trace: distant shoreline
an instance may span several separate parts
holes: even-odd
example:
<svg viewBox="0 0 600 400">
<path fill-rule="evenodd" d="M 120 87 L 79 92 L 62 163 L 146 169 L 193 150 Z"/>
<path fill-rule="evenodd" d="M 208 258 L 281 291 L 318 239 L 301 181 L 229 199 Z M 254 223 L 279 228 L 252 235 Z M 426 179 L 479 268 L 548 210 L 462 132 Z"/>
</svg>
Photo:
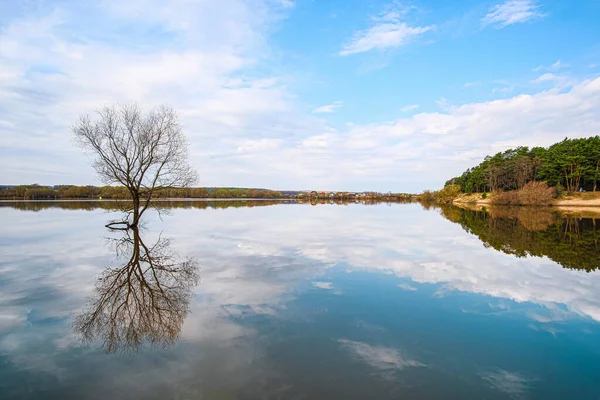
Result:
<svg viewBox="0 0 600 400">
<path fill-rule="evenodd" d="M 196 201 L 202 202 L 213 201 L 266 201 L 297 202 L 297 199 L 289 198 L 157 198 L 151 200 L 156 202 L 165 201 L 187 201 L 191 202 Z M 83 198 L 81 199 L 37 199 L 33 200 L 29 199 L 15 200 L 17 199 L 0 199 L 0 202 L 11 203 L 33 203 L 40 202 L 44 203 L 53 202 L 122 202 L 132 201 L 129 199 L 95 199 Z"/>
</svg>

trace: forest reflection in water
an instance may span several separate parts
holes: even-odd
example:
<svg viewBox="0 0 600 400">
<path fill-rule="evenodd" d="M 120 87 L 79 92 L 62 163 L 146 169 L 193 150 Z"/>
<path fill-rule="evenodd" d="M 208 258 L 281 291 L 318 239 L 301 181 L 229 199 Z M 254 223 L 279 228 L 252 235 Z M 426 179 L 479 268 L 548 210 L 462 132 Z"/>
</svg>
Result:
<svg viewBox="0 0 600 400">
<path fill-rule="evenodd" d="M 302 204 L 315 206 L 320 205 L 346 205 L 357 204 L 373 206 L 383 204 L 389 205 L 396 204 L 407 204 L 412 202 L 408 200 L 388 201 L 380 201 L 376 199 L 363 199 L 354 201 L 327 199 L 310 199 L 306 200 L 286 199 L 215 199 L 211 200 L 203 199 L 159 199 L 153 202 L 153 206 L 163 211 L 170 209 L 216 209 L 262 207 L 289 204 Z M 52 200 L 30 201 L 0 201 L 0 208 L 5 207 L 13 208 L 22 211 L 31 211 L 36 212 L 49 209 L 80 210 L 92 211 L 98 209 L 109 211 L 122 211 L 128 208 L 128 202 L 123 200 Z"/>
<path fill-rule="evenodd" d="M 109 243 L 114 249 L 120 266 L 107 268 L 100 274 L 95 285 L 93 295 L 89 297 L 83 311 L 75 317 L 73 327 L 76 334 L 85 343 L 91 343 L 99 339 L 105 352 L 137 352 L 145 345 L 163 347 L 173 344 L 179 337 L 183 323 L 189 312 L 192 289 L 198 282 L 198 266 L 195 258 L 179 256 L 171 247 L 171 239 L 160 237 L 151 245 L 146 244 L 142 238 L 138 226 L 129 229 L 117 230 L 123 235 L 118 238 L 110 238 Z"/>
<path fill-rule="evenodd" d="M 541 257 L 545 256 L 566 268 L 584 270 L 590 272 L 600 268 L 600 217 L 582 217 L 563 214 L 551 208 L 527 207 L 501 207 L 495 206 L 488 209 L 476 210 L 466 209 L 453 206 L 441 207 L 441 214 L 447 219 L 460 225 L 468 232 L 478 237 L 486 247 L 491 247 L 499 251 L 519 257 L 526 257 L 530 256 Z"/>
<path fill-rule="evenodd" d="M 121 211 L 128 202 L 119 200 L 61 200 L 51 201 L 0 201 L 0 207 L 8 207 L 24 211 L 33 211 L 35 212 L 50 209 L 81 210 L 85 210 L 90 211 L 98 209 L 103 209 L 109 211 Z M 205 209 L 210 208 L 217 209 L 235 207 L 249 207 L 270 206 L 288 203 L 290 201 L 282 200 L 257 200 L 253 199 L 243 200 L 221 200 L 176 199 L 172 200 L 157 200 L 152 202 L 162 210 L 173 208 L 176 209 Z"/>
</svg>

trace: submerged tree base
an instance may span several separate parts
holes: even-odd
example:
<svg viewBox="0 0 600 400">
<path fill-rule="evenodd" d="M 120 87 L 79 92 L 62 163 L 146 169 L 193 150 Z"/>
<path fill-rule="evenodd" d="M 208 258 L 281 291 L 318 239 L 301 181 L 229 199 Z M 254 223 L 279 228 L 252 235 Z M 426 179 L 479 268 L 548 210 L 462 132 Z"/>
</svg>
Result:
<svg viewBox="0 0 600 400">
<path fill-rule="evenodd" d="M 137 224 L 132 224 L 126 221 L 120 221 L 118 222 L 111 222 L 105 225 L 105 227 L 110 229 L 113 230 L 128 230 L 137 227 Z"/>
</svg>

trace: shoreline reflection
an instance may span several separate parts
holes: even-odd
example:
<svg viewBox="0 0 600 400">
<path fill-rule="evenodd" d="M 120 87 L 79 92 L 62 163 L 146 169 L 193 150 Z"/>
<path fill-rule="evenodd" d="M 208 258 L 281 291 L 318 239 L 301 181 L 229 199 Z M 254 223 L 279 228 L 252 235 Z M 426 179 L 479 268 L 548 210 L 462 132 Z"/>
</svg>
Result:
<svg viewBox="0 0 600 400">
<path fill-rule="evenodd" d="M 478 237 L 485 247 L 491 247 L 501 252 L 519 257 L 547 257 L 565 268 L 591 272 L 600 268 L 600 218 L 583 218 L 560 214 L 553 209 L 525 207 L 494 207 L 487 210 L 472 210 L 451 206 L 441 207 L 441 215 L 453 222 L 458 224 L 466 231 Z"/>
</svg>

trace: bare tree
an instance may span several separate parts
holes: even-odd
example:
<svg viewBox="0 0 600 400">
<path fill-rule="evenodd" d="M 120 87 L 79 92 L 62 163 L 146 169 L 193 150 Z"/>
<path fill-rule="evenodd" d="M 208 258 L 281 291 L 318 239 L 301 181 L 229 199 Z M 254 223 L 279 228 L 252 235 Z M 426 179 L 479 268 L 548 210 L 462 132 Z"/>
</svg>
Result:
<svg viewBox="0 0 600 400">
<path fill-rule="evenodd" d="M 136 352 L 145 345 L 165 347 L 174 343 L 179 336 L 184 321 L 189 312 L 189 304 L 192 297 L 192 289 L 198 282 L 198 265 L 194 258 L 182 258 L 170 248 L 170 240 L 161 238 L 152 246 L 146 245 L 140 235 L 138 226 L 128 229 L 118 229 L 125 235 L 121 238 L 112 240 L 119 259 L 124 259 L 124 265 L 116 268 L 108 268 L 101 274 L 96 283 L 94 296 L 90 297 L 81 313 L 75 319 L 73 325 L 74 330 L 84 343 L 89 343 L 98 338 L 103 341 L 103 347 L 106 352 Z"/>
<path fill-rule="evenodd" d="M 486 177 L 487 183 L 490 189 L 490 191 L 494 191 L 498 189 L 499 189 L 502 172 L 502 168 L 498 166 L 494 165 L 493 165 L 488 168 L 488 169 L 486 173 Z"/>
<path fill-rule="evenodd" d="M 159 106 L 146 113 L 136 104 L 125 105 L 104 107 L 97 112 L 99 118 L 95 121 L 88 115 L 82 115 L 72 128 L 73 135 L 80 146 L 93 156 L 93 165 L 103 183 L 110 185 L 118 184 L 127 188 L 131 197 L 132 203 L 125 221 L 115 222 L 108 225 L 122 224 L 131 227 L 136 227 L 141 216 L 150 205 L 153 197 L 160 190 L 164 189 L 190 186 L 197 180 L 196 172 L 189 166 L 187 158 L 187 142 L 176 113 L 171 107 Z"/>
<path fill-rule="evenodd" d="M 534 171 L 535 167 L 533 159 L 529 157 L 525 156 L 518 156 L 515 161 L 514 168 L 514 179 L 516 183 L 516 188 L 519 189 L 523 188 L 527 182 L 534 180 Z"/>
</svg>

